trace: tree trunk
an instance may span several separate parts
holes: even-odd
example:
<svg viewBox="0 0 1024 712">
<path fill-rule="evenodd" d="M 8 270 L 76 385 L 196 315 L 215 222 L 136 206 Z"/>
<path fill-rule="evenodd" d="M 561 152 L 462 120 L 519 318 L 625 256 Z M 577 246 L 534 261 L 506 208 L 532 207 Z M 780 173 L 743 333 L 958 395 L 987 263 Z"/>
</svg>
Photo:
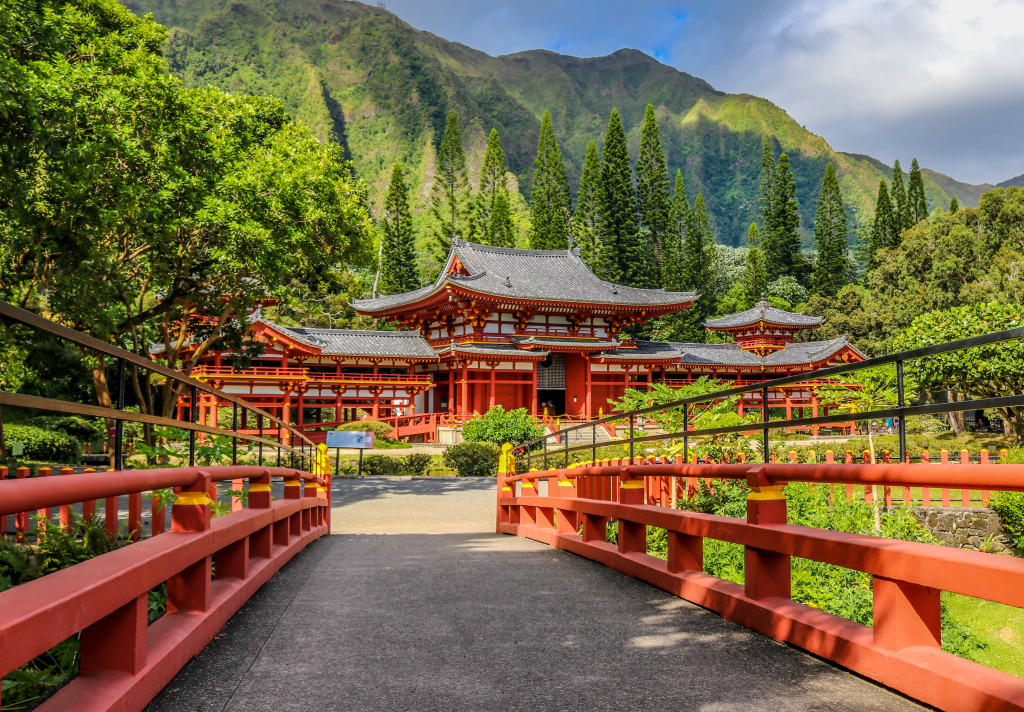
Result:
<svg viewBox="0 0 1024 712">
<path fill-rule="evenodd" d="M 97 402 L 100 407 L 112 408 L 112 402 L 105 370 L 105 356 L 98 355 L 93 357 L 95 362 L 91 369 Z M 107 440 L 107 450 L 111 468 L 114 468 L 114 418 L 104 418 Z"/>
<path fill-rule="evenodd" d="M 961 410 L 960 412 L 949 412 L 945 414 L 950 426 L 955 434 L 959 435 L 964 433 L 966 430 L 964 414 Z M 962 396 L 958 399 L 958 394 L 954 391 L 946 391 L 948 403 L 957 403 L 966 399 Z"/>
</svg>

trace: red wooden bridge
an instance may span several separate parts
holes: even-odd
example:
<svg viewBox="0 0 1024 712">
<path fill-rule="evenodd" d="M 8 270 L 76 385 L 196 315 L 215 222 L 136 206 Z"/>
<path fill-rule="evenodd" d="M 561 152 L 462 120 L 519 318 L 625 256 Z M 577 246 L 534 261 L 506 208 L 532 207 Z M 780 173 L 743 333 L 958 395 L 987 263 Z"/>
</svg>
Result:
<svg viewBox="0 0 1024 712">
<path fill-rule="evenodd" d="M 1024 710 L 1024 680 L 942 652 L 940 591 L 1024 608 L 1024 560 L 1004 556 L 789 525 L 783 488 L 787 482 L 978 491 L 1024 491 L 1024 464 L 909 463 L 905 450 L 891 463 L 701 463 L 650 458 L 643 449 L 657 438 L 698 438 L 700 431 L 630 437 L 626 444 L 641 450 L 630 458 L 556 467 L 554 457 L 591 448 L 554 433 L 565 446 L 541 456 L 546 470 L 530 470 L 537 450 L 504 445 L 497 482 L 332 483 L 325 449 L 261 410 L 255 414 L 289 435 L 294 446 L 256 434 L 162 417 L 0 392 L 0 405 L 111 417 L 120 431 L 125 421 L 172 425 L 192 433 L 176 457 L 183 466 L 136 470 L 124 468 L 119 436 L 112 470 L 0 478 L 0 530 L 31 543 L 30 513 L 37 516 L 35 528 L 64 527 L 75 514 L 105 509 L 108 531 L 124 519 L 136 542 L 0 593 L 0 672 L 5 676 L 68 638 L 81 637 L 80 671 L 37 710 L 142 710 L 169 684 L 152 709 L 680 709 L 918 709 L 915 704 L 797 653 L 807 651 L 929 706 L 960 711 Z M 790 575 L 792 556 L 868 573 L 873 580 L 873 626 L 863 626 L 792 601 Z M 232 650 L 252 652 L 245 666 L 226 658 L 218 669 L 203 652 L 238 611 L 280 571 L 266 594 L 274 607 L 306 607 L 302 614 L 277 615 L 272 630 L 229 626 Z M 683 511 L 672 506 L 693 478 L 746 482 L 750 489 L 745 520 Z M 206 384 L 1 304 L 2 315 L 181 381 L 182 387 L 230 399 Z M 196 465 L 196 434 L 227 436 L 260 448 L 256 462 L 206 466 Z M 729 541 L 745 548 L 745 581 L 739 585 L 704 573 L 704 540 Z M 668 532 L 667 560 L 647 554 L 649 526 Z M 166 584 L 166 612 L 150 623 L 147 615 L 150 592 Z M 141 495 L 174 490 L 169 514 L 155 497 L 146 527 Z M 1010 393 L 981 407 L 1022 406 L 1024 396 Z M 765 411 L 763 432 L 802 425 L 805 419 L 770 422 Z M 482 512 L 498 535 L 464 525 Z M 940 407 L 904 405 L 902 393 L 895 417 Z M 1024 337 L 1020 329 L 986 337 L 989 344 Z M 184 687 L 175 676 L 196 655 L 198 668 L 186 670 Z M 617 544 L 606 541 L 609 522 L 617 522 Z M 281 568 L 308 547 L 296 570 Z M 264 462 L 264 446 L 277 453 L 273 464 Z M 772 677 L 800 680 L 798 691 Z M 612 569 L 653 587 L 611 575 Z M 211 516 L 219 498 L 225 513 Z M 217 684 L 231 676 L 227 694 Z M 768 638 L 790 645 L 766 647 Z"/>
</svg>

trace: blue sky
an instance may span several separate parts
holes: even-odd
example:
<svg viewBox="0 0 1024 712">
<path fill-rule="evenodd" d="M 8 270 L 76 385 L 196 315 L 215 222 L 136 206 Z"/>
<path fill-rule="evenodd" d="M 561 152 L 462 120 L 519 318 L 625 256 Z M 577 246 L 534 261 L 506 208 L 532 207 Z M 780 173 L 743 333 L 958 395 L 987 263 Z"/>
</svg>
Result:
<svg viewBox="0 0 1024 712">
<path fill-rule="evenodd" d="M 867 153 L 889 164 L 898 157 L 906 167 L 916 155 L 923 165 L 970 183 L 996 183 L 1024 173 L 1024 0 L 768 0 L 753 3 L 739 0 L 647 1 L 589 0 L 386 0 L 386 8 L 416 27 L 495 55 L 530 49 L 546 49 L 577 56 L 601 56 L 625 47 L 642 50 L 663 62 L 706 80 L 722 91 L 753 94 L 770 99 L 838 150 Z"/>
</svg>

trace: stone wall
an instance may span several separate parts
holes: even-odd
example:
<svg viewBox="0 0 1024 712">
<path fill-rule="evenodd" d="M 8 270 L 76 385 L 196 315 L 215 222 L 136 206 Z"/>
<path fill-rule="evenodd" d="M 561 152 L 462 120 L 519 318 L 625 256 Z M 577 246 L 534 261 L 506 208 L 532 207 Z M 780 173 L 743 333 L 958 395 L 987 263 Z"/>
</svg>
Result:
<svg viewBox="0 0 1024 712">
<path fill-rule="evenodd" d="M 1000 517 L 991 509 L 984 507 L 912 507 L 909 512 L 942 544 L 958 548 L 977 550 L 985 545 L 989 551 L 996 552 L 1009 551 L 1008 538 L 1003 528 Z"/>
</svg>

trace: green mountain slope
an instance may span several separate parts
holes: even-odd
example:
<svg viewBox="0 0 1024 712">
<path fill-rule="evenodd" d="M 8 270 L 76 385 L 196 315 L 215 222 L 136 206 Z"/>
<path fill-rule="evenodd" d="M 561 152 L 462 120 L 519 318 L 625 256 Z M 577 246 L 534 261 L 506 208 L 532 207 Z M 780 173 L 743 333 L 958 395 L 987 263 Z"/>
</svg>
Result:
<svg viewBox="0 0 1024 712">
<path fill-rule="evenodd" d="M 643 111 L 648 102 L 656 107 L 671 174 L 681 167 L 690 198 L 703 191 L 719 241 L 743 245 L 748 224 L 758 217 L 757 191 L 762 135 L 770 134 L 779 150 L 788 152 L 796 180 L 805 240 L 808 244 L 820 183 L 827 161 L 834 161 L 855 227 L 871 214 L 879 178 L 890 176 L 890 168 L 869 157 L 835 152 L 824 139 L 807 131 L 776 105 L 755 96 L 723 94 L 700 79 L 671 68 L 638 51 L 625 49 L 605 57 L 582 59 L 539 50 L 496 57 L 415 29 L 382 9 L 344 0 L 282 0 L 270 4 L 248 0 L 226 4 L 212 0 L 128 0 L 128 6 L 172 28 L 167 53 L 173 69 L 188 85 L 215 83 L 229 90 L 265 93 L 278 97 L 322 139 L 345 144 L 361 176 L 382 196 L 392 163 L 400 160 L 412 169 L 420 208 L 425 204 L 433 174 L 434 148 L 450 108 L 462 116 L 472 179 L 479 166 L 490 127 L 499 130 L 511 170 L 528 196 L 541 114 L 548 108 L 573 181 L 577 181 L 588 140 L 601 140 L 611 108 L 618 107 L 629 135 L 631 153 L 636 156 Z M 925 172 L 930 207 L 946 206 L 954 194 L 963 206 L 976 205 L 982 187 L 963 184 L 933 172 Z"/>
</svg>

